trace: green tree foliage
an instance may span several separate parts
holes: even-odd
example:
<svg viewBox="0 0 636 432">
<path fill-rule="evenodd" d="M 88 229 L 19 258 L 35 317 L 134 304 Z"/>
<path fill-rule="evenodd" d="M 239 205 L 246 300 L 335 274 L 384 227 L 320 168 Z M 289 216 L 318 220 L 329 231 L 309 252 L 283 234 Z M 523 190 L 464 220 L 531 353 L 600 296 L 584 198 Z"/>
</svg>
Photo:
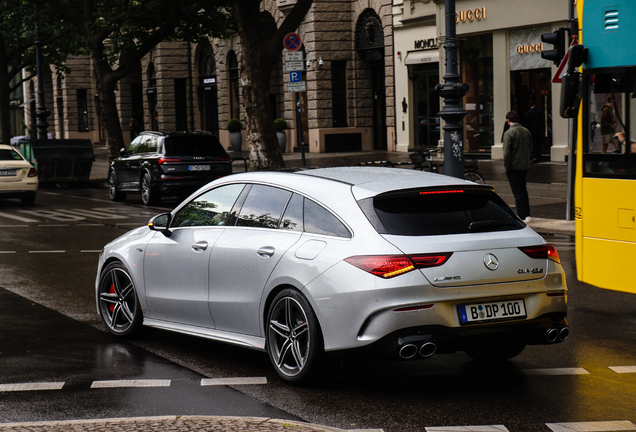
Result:
<svg viewBox="0 0 636 432">
<path fill-rule="evenodd" d="M 111 159 L 117 156 L 120 148 L 125 146 L 114 93 L 118 82 L 135 68 L 143 57 L 156 45 L 165 40 L 180 40 L 194 42 L 210 37 L 226 37 L 226 31 L 231 25 L 230 16 L 231 0 L 192 0 L 185 2 L 170 0 L 49 0 L 58 5 L 67 22 L 72 22 L 84 42 L 91 57 L 96 77 L 109 153 Z"/>
<path fill-rule="evenodd" d="M 24 81 L 30 79 L 35 72 L 36 61 L 35 50 L 35 26 L 36 22 L 35 5 L 33 1 L 19 0 L 0 0 L 0 141 L 8 143 L 11 137 L 9 112 L 11 93 L 18 89 Z M 74 36 L 74 28 L 68 23 L 61 20 L 57 9 L 48 3 L 38 4 L 38 29 L 39 39 L 42 44 L 42 50 L 43 62 L 48 65 L 54 65 L 60 70 L 65 71 L 64 62 L 68 54 L 77 54 L 81 52 L 81 42 Z M 23 70 L 27 72 L 26 76 L 21 75 Z"/>
</svg>

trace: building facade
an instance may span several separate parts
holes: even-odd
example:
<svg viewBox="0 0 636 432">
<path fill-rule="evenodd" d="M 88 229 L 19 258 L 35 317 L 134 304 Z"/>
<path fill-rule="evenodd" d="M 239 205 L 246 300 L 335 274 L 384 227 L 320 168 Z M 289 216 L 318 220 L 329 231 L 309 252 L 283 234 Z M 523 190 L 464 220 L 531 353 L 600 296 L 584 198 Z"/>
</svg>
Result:
<svg viewBox="0 0 636 432">
<path fill-rule="evenodd" d="M 523 125 L 531 99 L 543 113 L 546 126 L 541 152 L 553 161 L 564 161 L 568 153 L 568 121 L 558 115 L 560 99 L 560 84 L 551 83 L 557 68 L 552 63 L 541 58 L 541 50 L 553 48 L 543 44 L 540 39 L 541 34 L 551 32 L 560 27 L 567 27 L 568 3 L 548 0 L 509 3 L 502 0 L 456 0 L 456 29 L 459 42 L 459 70 L 462 81 L 469 84 L 469 90 L 462 100 L 467 114 L 464 120 L 463 148 L 465 153 L 498 159 L 503 158 L 502 137 L 506 113 L 511 110 L 518 111 Z M 445 15 L 444 0 L 394 0 L 394 16 L 395 64 L 397 116 L 397 151 L 406 151 L 421 147 L 434 147 L 440 138 L 440 120 L 437 114 L 442 106 L 434 90 L 435 84 L 440 82 L 445 72 L 445 52 L 443 48 L 445 37 Z"/>
</svg>

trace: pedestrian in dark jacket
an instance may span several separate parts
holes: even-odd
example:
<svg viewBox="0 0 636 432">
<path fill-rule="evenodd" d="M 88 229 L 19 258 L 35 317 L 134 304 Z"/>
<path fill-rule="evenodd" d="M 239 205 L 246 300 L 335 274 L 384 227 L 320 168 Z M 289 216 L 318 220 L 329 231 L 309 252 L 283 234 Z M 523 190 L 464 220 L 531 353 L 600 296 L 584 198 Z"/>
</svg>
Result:
<svg viewBox="0 0 636 432">
<path fill-rule="evenodd" d="M 530 220 L 530 211 L 529 198 L 527 188 L 527 174 L 529 167 L 531 155 L 532 141 L 532 136 L 529 130 L 519 124 L 519 115 L 514 111 L 510 111 L 506 116 L 507 123 L 510 125 L 509 130 L 504 134 L 503 151 L 504 167 L 513 194 L 515 199 L 516 211 L 519 217 L 527 222 Z"/>
<path fill-rule="evenodd" d="M 541 150 L 545 129 L 544 115 L 540 110 L 535 107 L 535 102 L 530 100 L 530 110 L 526 114 L 526 126 L 532 136 L 532 162 L 539 162 L 541 158 Z"/>
</svg>

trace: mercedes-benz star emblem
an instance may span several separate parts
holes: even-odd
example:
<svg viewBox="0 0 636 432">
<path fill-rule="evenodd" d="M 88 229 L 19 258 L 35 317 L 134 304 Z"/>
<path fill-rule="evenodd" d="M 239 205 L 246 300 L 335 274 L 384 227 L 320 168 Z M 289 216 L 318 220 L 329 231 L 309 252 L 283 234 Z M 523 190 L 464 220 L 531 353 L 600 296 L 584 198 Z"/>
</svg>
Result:
<svg viewBox="0 0 636 432">
<path fill-rule="evenodd" d="M 494 271 L 498 268 L 499 263 L 497 258 L 494 254 L 490 253 L 484 255 L 483 260 L 484 265 L 489 269 L 489 270 Z"/>
</svg>

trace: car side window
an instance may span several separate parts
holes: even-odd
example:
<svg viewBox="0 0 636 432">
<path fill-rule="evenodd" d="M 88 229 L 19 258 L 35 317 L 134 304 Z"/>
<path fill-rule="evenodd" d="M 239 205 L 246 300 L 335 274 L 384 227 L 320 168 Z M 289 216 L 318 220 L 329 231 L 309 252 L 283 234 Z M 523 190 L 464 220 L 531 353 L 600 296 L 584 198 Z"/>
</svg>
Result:
<svg viewBox="0 0 636 432">
<path fill-rule="evenodd" d="M 135 138 L 130 144 L 126 152 L 128 154 L 132 154 L 137 153 L 137 150 L 140 144 L 144 138 L 143 136 L 138 136 L 140 137 Z"/>
<path fill-rule="evenodd" d="M 240 211 L 236 224 L 238 226 L 242 226 L 277 229 L 284 209 L 292 193 L 281 189 L 269 186 L 259 185 L 253 185 Z"/>
<path fill-rule="evenodd" d="M 153 137 L 146 142 L 148 147 L 147 146 L 148 150 L 146 151 L 154 153 L 157 152 L 158 148 L 158 141 L 157 139 Z"/>
<path fill-rule="evenodd" d="M 297 231 L 302 232 L 304 228 L 303 219 L 303 206 L 304 198 L 300 195 L 294 193 L 292 197 L 289 201 L 286 208 L 280 223 L 279 228 L 285 230 Z"/>
<path fill-rule="evenodd" d="M 320 205 L 308 199 L 304 199 L 304 231 L 310 233 L 327 235 L 346 238 L 351 238 L 351 233 L 342 222 L 326 209 Z"/>
<path fill-rule="evenodd" d="M 178 211 L 173 220 L 171 228 L 194 226 L 225 226 L 228 215 L 241 192 L 245 186 L 244 184 L 232 184 L 219 187 L 211 190 L 195 198 Z"/>
<path fill-rule="evenodd" d="M 149 149 L 153 139 L 152 137 L 145 137 L 139 144 L 135 152 L 136 153 L 147 153 L 150 151 Z"/>
</svg>

